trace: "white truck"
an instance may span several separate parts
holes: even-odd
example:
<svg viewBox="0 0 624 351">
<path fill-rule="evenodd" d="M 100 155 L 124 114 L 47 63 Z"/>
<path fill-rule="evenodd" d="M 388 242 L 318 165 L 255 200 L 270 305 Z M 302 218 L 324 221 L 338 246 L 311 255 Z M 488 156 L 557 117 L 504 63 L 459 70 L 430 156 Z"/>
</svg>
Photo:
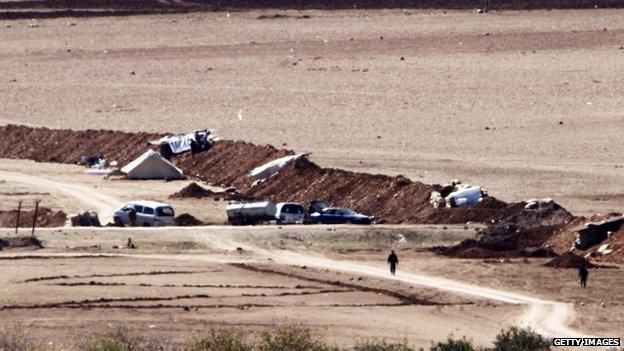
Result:
<svg viewBox="0 0 624 351">
<path fill-rule="evenodd" d="M 228 218 L 228 222 L 233 225 L 253 225 L 265 222 L 274 222 L 278 224 L 301 224 L 304 222 L 305 210 L 302 204 L 285 202 L 277 203 L 268 201 L 264 202 L 242 203 L 232 203 L 227 205 L 226 212 Z"/>
</svg>

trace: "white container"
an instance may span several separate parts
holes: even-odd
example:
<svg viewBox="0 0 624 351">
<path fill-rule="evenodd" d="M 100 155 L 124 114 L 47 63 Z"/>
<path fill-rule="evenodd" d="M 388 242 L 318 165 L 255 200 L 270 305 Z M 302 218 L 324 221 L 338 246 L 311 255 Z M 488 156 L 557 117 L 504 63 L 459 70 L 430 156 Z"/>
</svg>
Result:
<svg viewBox="0 0 624 351">
<path fill-rule="evenodd" d="M 461 189 L 450 194 L 445 198 L 446 202 L 452 206 L 460 207 L 472 204 L 481 201 L 483 194 L 482 188 L 479 186 L 475 186 Z"/>
<path fill-rule="evenodd" d="M 226 213 L 228 217 L 248 216 L 249 217 L 262 216 L 272 217 L 274 218 L 277 211 L 276 204 L 272 202 L 256 202 L 252 203 L 236 203 L 227 205 L 226 209 Z"/>
</svg>

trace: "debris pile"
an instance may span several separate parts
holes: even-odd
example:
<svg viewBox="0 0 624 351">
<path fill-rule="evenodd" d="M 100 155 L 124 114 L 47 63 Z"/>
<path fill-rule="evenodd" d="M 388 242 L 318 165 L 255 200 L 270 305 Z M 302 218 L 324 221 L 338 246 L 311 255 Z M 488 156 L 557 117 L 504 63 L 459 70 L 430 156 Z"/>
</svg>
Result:
<svg viewBox="0 0 624 351">
<path fill-rule="evenodd" d="M 584 250 L 601 243 L 611 236 L 615 232 L 624 226 L 624 217 L 616 217 L 596 222 L 589 222 L 580 227 L 574 228 L 573 231 L 577 233 L 574 243 L 575 249 Z"/>
<path fill-rule="evenodd" d="M 570 224 L 567 228 L 557 233 L 546 243 L 546 246 L 552 247 L 555 252 L 562 253 L 573 252 L 596 261 L 613 262 L 624 262 L 624 225 L 620 226 L 620 220 L 623 216 L 619 213 L 610 213 L 605 215 L 597 215 L 590 218 L 578 218 Z"/>
<path fill-rule="evenodd" d="M 80 163 L 86 167 L 85 174 L 100 175 L 108 175 L 112 173 L 117 170 L 117 162 L 113 161 L 109 162 L 107 159 L 100 155 L 85 155 L 80 158 Z"/>
<path fill-rule="evenodd" d="M 98 216 L 97 212 L 91 211 L 87 211 L 80 213 L 72 214 L 68 216 L 67 225 L 74 227 L 100 227 L 102 226 Z"/>
<path fill-rule="evenodd" d="M 468 184 L 464 184 L 456 179 L 448 183 L 441 186 L 439 190 L 433 191 L 430 196 L 429 201 L 433 206 L 434 208 L 449 207 L 461 207 L 471 205 L 482 201 L 484 197 L 487 197 L 487 191 L 479 186 L 472 186 Z"/>
<path fill-rule="evenodd" d="M 30 247 L 38 249 L 44 248 L 42 244 L 36 237 L 32 236 L 24 236 L 22 237 L 8 237 L 0 238 L 0 250 L 3 250 L 7 248 L 25 248 Z"/>
<path fill-rule="evenodd" d="M 61 227 L 65 225 L 68 216 L 62 211 L 57 211 L 44 207 L 39 207 L 37 212 L 36 225 L 38 227 Z M 8 210 L 6 211 L 0 211 L 0 228 L 12 228 L 16 226 L 18 217 L 18 210 Z M 32 223 L 34 212 L 34 210 L 22 210 L 20 214 L 19 227 L 24 228 L 32 227 Z"/>
<path fill-rule="evenodd" d="M 554 252 L 544 244 L 556 233 L 575 221 L 575 217 L 562 207 L 550 199 L 546 199 L 538 202 L 537 206 L 527 206 L 527 203 L 520 203 L 513 206 L 516 211 L 503 219 L 493 223 L 479 234 L 476 240 L 466 240 L 451 248 L 436 248 L 438 252 L 452 257 L 469 258 L 514 257 L 521 256 L 542 257 L 553 256 Z"/>
<path fill-rule="evenodd" d="M 215 136 L 210 129 L 204 129 L 185 134 L 172 136 L 166 136 L 154 141 L 150 141 L 151 145 L 159 146 L 161 155 L 166 159 L 170 159 L 171 156 L 181 154 L 189 151 L 194 154 L 206 151 L 211 148 Z"/>
</svg>

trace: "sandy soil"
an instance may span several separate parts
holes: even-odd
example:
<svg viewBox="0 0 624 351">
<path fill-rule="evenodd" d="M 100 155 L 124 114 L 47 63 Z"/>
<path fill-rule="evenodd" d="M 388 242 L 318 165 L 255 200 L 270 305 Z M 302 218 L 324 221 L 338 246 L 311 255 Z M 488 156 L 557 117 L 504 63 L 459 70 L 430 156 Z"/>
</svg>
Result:
<svg viewBox="0 0 624 351">
<path fill-rule="evenodd" d="M 571 289 L 575 279 L 570 271 L 549 269 L 540 266 L 540 261 L 503 263 L 474 260 L 450 260 L 415 251 L 410 242 L 419 236 L 411 235 L 405 245 L 389 242 L 381 249 L 371 251 L 369 245 L 378 246 L 380 237 L 391 238 L 397 229 L 375 234 L 361 228 L 338 228 L 338 233 L 308 226 L 279 229 L 275 227 L 238 228 L 194 228 L 173 231 L 152 229 L 40 229 L 37 234 L 48 248 L 42 250 L 4 252 L 0 257 L 5 268 L 0 275 L 4 288 L 0 298 L 7 307 L 0 309 L 3 324 L 19 322 L 37 335 L 58 345 L 91 332 L 123 325 L 134 327 L 147 333 L 170 335 L 173 340 L 182 340 L 191 332 L 215 325 L 232 325 L 258 330 L 280 323 L 306 323 L 318 333 L 341 345 L 350 345 L 355 338 L 370 337 L 404 338 L 416 346 L 428 346 L 431 341 L 445 338 L 451 333 L 457 336 L 468 335 L 480 344 L 486 345 L 501 327 L 515 323 L 525 311 L 524 307 L 470 296 L 469 292 L 457 294 L 365 274 L 336 273 L 329 269 L 280 264 L 276 259 L 290 257 L 289 251 L 317 257 L 321 252 L 335 259 L 361 263 L 365 266 L 384 268 L 385 249 L 395 247 L 402 259 L 398 278 L 423 273 L 476 283 L 480 285 L 524 292 L 531 296 L 574 302 L 581 318 L 572 325 L 578 331 L 616 336 L 624 328 L 619 313 L 605 313 L 597 301 L 605 301 L 612 312 L 621 310 L 622 297 L 612 294 L 622 283 L 618 268 L 597 272 L 590 290 Z M 269 261 L 249 250 L 239 253 L 227 244 L 228 240 L 238 240 L 269 249 L 280 245 L 289 250 L 276 251 L 275 260 Z M 360 245 L 347 254 L 323 246 L 335 240 L 339 234 Z M 405 305 L 399 297 L 367 291 L 367 287 L 406 295 L 425 302 Z M 112 249 L 113 245 L 123 245 L 130 235 L 139 249 Z M 312 243 L 311 247 L 303 247 L 292 237 L 304 237 Z M 230 263 L 243 262 L 260 270 L 250 270 Z M 337 287 L 335 280 L 351 285 Z M 8 259 L 20 255 L 25 259 Z M 49 257 L 60 254 L 65 257 Z"/>
<path fill-rule="evenodd" d="M 522 311 L 520 307 L 453 295 L 430 289 L 413 288 L 400 283 L 353 275 L 278 265 L 265 260 L 259 261 L 250 253 L 224 253 L 220 250 L 214 251 L 203 244 L 212 235 L 220 236 L 219 230 L 200 229 L 174 232 L 147 230 L 136 231 L 103 229 L 95 231 L 69 230 L 42 230 L 38 234 L 47 245 L 48 249 L 18 253 L 32 257 L 19 260 L 5 258 L 17 254 L 9 251 L 0 257 L 7 268 L 0 278 L 4 287 L 1 298 L 5 305 L 11 305 L 0 310 L 4 324 L 18 322 L 32 330 L 34 334 L 58 344 L 67 339 L 78 340 L 77 335 L 121 325 L 135 327 L 148 333 L 169 335 L 176 340 L 182 340 L 193 332 L 214 325 L 232 325 L 257 330 L 281 323 L 305 323 L 318 333 L 341 345 L 350 345 L 356 338 L 373 337 L 405 338 L 416 345 L 427 346 L 431 340 L 444 338 L 450 333 L 474 335 L 475 342 L 485 343 L 491 339 L 499 327 L 500 320 L 511 320 Z M 400 298 L 381 293 L 365 291 L 367 287 L 406 294 L 424 302 L 405 304 Z M 68 252 L 66 246 L 100 244 L 98 249 L 84 247 L 71 250 L 76 257 L 46 258 L 45 253 Z M 244 261 L 254 267 L 277 270 L 277 273 L 249 271 L 226 263 Z M 112 249 L 111 242 L 122 244 L 131 235 L 139 248 L 135 250 Z M 172 240 L 178 242 L 194 243 L 193 249 L 175 250 L 168 246 Z M 274 237 L 275 228 L 260 228 L 253 236 Z M 237 228 L 231 235 L 248 236 L 248 230 Z M 357 285 L 353 287 L 335 286 L 335 281 Z M 101 255 L 112 254 L 128 256 L 108 258 Z M 481 321 L 478 328 L 473 325 L 475 320 Z M 41 305 L 36 308 L 25 308 L 33 305 Z"/>
<path fill-rule="evenodd" d="M 624 202 L 621 192 L 624 160 L 617 150 L 621 149 L 622 61 L 624 37 L 620 10 L 496 12 L 481 16 L 467 11 L 360 11 L 307 11 L 311 18 L 256 19 L 259 15 L 275 13 L 266 11 L 110 18 L 36 20 L 6 21 L 0 29 L 0 82 L 0 122 L 58 127 L 177 131 L 211 126 L 223 137 L 272 144 L 309 152 L 323 165 L 394 174 L 400 173 L 427 182 L 443 182 L 455 177 L 486 186 L 495 195 L 509 201 L 550 196 L 577 213 L 619 210 Z M 235 117 L 240 109 L 245 110 L 242 122 Z"/>
</svg>

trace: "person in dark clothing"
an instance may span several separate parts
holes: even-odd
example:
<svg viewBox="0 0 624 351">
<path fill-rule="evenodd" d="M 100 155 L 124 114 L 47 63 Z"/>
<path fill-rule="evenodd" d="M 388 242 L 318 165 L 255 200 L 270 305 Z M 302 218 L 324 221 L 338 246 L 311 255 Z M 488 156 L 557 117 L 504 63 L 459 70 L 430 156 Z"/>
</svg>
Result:
<svg viewBox="0 0 624 351">
<path fill-rule="evenodd" d="M 586 263 L 582 263 L 579 269 L 579 274 L 581 287 L 585 288 L 586 286 L 588 275 L 589 272 L 588 271 Z"/>
<path fill-rule="evenodd" d="M 130 224 L 132 227 L 136 226 L 137 218 L 137 213 L 135 209 L 131 207 L 128 211 L 128 216 Z"/>
<path fill-rule="evenodd" d="M 396 267 L 399 263 L 398 256 L 396 255 L 394 250 L 391 250 L 391 252 L 389 256 L 388 257 L 388 263 L 390 266 L 390 271 L 392 275 L 395 275 L 396 269 Z"/>
</svg>

